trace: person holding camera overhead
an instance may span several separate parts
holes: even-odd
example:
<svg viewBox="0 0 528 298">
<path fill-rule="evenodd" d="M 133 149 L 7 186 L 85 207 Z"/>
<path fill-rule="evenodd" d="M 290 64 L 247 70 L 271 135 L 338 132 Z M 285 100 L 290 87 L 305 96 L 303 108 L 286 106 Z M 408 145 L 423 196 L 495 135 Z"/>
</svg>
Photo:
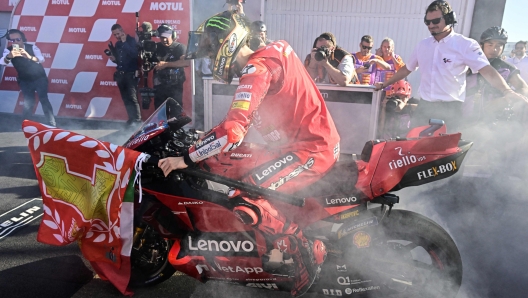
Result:
<svg viewBox="0 0 528 298">
<path fill-rule="evenodd" d="M 36 45 L 28 44 L 24 33 L 16 29 L 12 29 L 7 31 L 7 40 L 12 44 L 4 50 L 2 59 L 0 60 L 0 64 L 5 66 L 12 63 L 18 74 L 17 81 L 21 89 L 24 99 L 23 119 L 28 119 L 32 115 L 35 104 L 35 92 L 37 92 L 48 125 L 56 126 L 53 110 L 48 98 L 48 79 L 45 71 L 41 63 L 44 62 L 44 58 L 40 50 Z"/>
<path fill-rule="evenodd" d="M 373 48 L 374 41 L 371 35 L 364 35 L 361 39 L 359 46 L 360 46 L 360 51 L 352 54 L 355 59 L 355 63 L 356 71 L 358 75 L 360 84 L 372 85 L 376 82 L 378 73 L 377 69 L 386 70 L 390 70 L 391 68 L 389 64 L 382 59 L 384 58 L 371 53 L 371 49 Z"/>
<path fill-rule="evenodd" d="M 320 35 L 314 42 L 313 48 L 310 54 L 308 54 L 304 62 L 305 67 L 312 78 L 317 83 L 326 83 L 337 84 L 341 86 L 345 86 L 351 83 L 356 83 L 357 79 L 357 75 L 354 68 L 354 59 L 349 53 L 337 45 L 335 36 L 331 32 L 326 32 Z"/>
<path fill-rule="evenodd" d="M 137 97 L 138 79 L 138 48 L 136 40 L 131 36 L 126 34 L 123 29 L 119 24 L 114 24 L 111 28 L 112 34 L 117 40 L 115 47 L 111 41 L 109 43 L 109 50 L 105 50 L 111 61 L 117 64 L 116 71 L 114 74 L 114 80 L 117 84 L 128 116 L 126 127 L 131 127 L 142 123 L 140 109 Z"/>
<path fill-rule="evenodd" d="M 157 44 L 155 56 L 158 62 L 154 68 L 154 86 L 155 90 L 154 103 L 156 110 L 169 97 L 173 98 L 183 107 L 183 84 L 186 79 L 185 77 L 184 68 L 190 66 L 190 60 L 184 60 L 186 50 L 186 46 L 176 41 L 177 35 L 171 26 L 167 24 L 161 24 L 157 29 L 159 37 L 161 41 Z"/>
</svg>

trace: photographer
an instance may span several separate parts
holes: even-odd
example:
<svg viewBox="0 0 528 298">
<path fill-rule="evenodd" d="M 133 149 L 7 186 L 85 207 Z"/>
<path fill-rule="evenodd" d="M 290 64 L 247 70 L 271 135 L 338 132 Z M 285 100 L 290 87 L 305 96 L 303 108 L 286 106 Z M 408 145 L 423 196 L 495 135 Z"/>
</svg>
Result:
<svg viewBox="0 0 528 298">
<path fill-rule="evenodd" d="M 357 75 L 354 68 L 354 59 L 348 52 L 338 46 L 337 45 L 335 37 L 332 33 L 328 32 L 321 34 L 315 41 L 311 53 L 306 58 L 304 62 L 305 67 L 312 78 L 317 83 L 329 83 L 336 84 L 343 86 L 357 81 Z"/>
<path fill-rule="evenodd" d="M 10 29 L 7 34 L 7 40 L 12 44 L 5 49 L 0 64 L 5 66 L 12 63 L 18 74 L 17 81 L 24 97 L 24 103 L 23 118 L 28 119 L 33 113 L 35 103 L 35 92 L 37 92 L 48 125 L 56 126 L 53 110 L 48 98 L 48 79 L 45 71 L 41 63 L 44 62 L 44 58 L 40 50 L 36 45 L 28 44 L 24 33 L 16 29 Z"/>
<path fill-rule="evenodd" d="M 183 84 L 185 79 L 184 67 L 190 66 L 190 60 L 184 60 L 184 56 L 186 51 L 186 46 L 176 41 L 177 36 L 172 27 L 166 24 L 162 24 L 157 29 L 161 42 L 157 43 L 155 57 L 158 61 L 154 69 L 154 86 L 155 90 L 154 103 L 156 109 L 169 97 L 175 99 L 179 104 L 183 106 L 182 100 L 183 92 Z"/>
<path fill-rule="evenodd" d="M 123 28 L 118 24 L 114 24 L 111 28 L 112 34 L 117 40 L 115 46 L 109 41 L 109 50 L 104 51 L 109 57 L 111 61 L 117 64 L 116 71 L 114 74 L 114 79 L 118 86 L 128 117 L 126 124 L 127 127 L 142 123 L 139 104 L 137 98 L 138 76 L 138 50 L 136 40 L 132 37 L 124 32 Z"/>
<path fill-rule="evenodd" d="M 386 91 L 386 96 L 381 105 L 379 125 L 378 129 L 380 138 L 387 139 L 406 136 L 410 128 L 410 123 L 412 115 L 417 106 L 418 101 L 415 99 L 410 97 L 412 90 L 411 86 L 407 81 L 401 80 L 388 87 L 390 88 Z"/>
<path fill-rule="evenodd" d="M 249 47 L 254 51 L 255 51 L 260 48 L 263 47 L 272 42 L 272 41 L 268 39 L 267 34 L 267 28 L 264 22 L 259 20 L 260 21 L 254 21 L 250 26 L 250 34 L 251 36 L 249 42 Z"/>
</svg>

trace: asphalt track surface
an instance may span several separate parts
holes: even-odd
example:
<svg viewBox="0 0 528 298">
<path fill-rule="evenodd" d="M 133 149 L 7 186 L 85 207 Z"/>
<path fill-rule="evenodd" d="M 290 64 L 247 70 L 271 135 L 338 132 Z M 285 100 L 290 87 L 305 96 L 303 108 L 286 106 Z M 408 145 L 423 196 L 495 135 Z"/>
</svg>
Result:
<svg viewBox="0 0 528 298">
<path fill-rule="evenodd" d="M 490 178 L 465 177 L 462 172 L 452 178 L 422 186 L 406 189 L 399 192 L 401 203 L 395 208 L 415 211 L 431 218 L 444 227 L 453 237 L 461 252 L 464 266 L 463 284 L 457 298 L 498 297 L 525 297 L 528 292 L 528 220 L 524 177 L 495 174 Z M 41 244 L 36 239 L 40 219 L 36 218 L 24 227 L 15 230 L 0 240 L 0 297 L 119 297 L 123 296 L 110 284 L 98 278 L 83 258 L 77 245 L 58 247 Z M 34 171 L 18 117 L 0 113 L 0 215 L 40 196 Z M 203 284 L 189 277 L 177 273 L 167 281 L 153 288 L 137 289 L 133 297 L 290 297 L 289 293 L 280 293 L 210 282 Z M 77 121 L 58 119 L 58 127 L 121 145 L 131 132 L 125 131 L 121 123 L 89 121 Z M 321 295 L 308 294 L 306 298 L 325 297 Z"/>
</svg>

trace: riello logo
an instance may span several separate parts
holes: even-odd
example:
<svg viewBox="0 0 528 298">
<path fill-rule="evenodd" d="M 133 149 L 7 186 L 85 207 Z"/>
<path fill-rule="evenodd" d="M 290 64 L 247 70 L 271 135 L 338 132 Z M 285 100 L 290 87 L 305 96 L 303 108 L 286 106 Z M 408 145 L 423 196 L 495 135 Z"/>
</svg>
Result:
<svg viewBox="0 0 528 298">
<path fill-rule="evenodd" d="M 163 11 L 169 10 L 176 11 L 180 11 L 184 10 L 181 2 L 152 2 L 150 8 L 151 11 L 155 10 L 156 11 L 160 10 Z"/>
</svg>

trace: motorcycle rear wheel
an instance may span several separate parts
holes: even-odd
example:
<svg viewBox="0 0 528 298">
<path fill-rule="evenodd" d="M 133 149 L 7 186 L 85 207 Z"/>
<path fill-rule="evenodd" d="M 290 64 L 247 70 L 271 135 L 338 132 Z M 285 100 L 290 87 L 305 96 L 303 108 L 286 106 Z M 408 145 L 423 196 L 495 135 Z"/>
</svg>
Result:
<svg viewBox="0 0 528 298">
<path fill-rule="evenodd" d="M 451 237 L 441 226 L 424 216 L 407 210 L 392 210 L 391 214 L 383 219 L 380 224 L 384 231 L 384 239 L 373 245 L 369 260 L 361 260 L 366 262 L 379 276 L 383 276 L 382 281 L 383 286 L 377 291 L 370 291 L 369 296 L 408 298 L 409 297 L 437 297 L 447 298 L 456 296 L 461 285 L 463 268 L 460 254 L 455 243 Z"/>
<path fill-rule="evenodd" d="M 167 239 L 162 238 L 159 234 L 147 225 L 141 234 L 140 238 L 136 240 L 131 255 L 131 261 L 132 271 L 129 286 L 133 288 L 138 287 L 147 287 L 156 285 L 168 279 L 174 274 L 176 270 L 168 261 L 168 255 L 173 242 Z"/>
</svg>

